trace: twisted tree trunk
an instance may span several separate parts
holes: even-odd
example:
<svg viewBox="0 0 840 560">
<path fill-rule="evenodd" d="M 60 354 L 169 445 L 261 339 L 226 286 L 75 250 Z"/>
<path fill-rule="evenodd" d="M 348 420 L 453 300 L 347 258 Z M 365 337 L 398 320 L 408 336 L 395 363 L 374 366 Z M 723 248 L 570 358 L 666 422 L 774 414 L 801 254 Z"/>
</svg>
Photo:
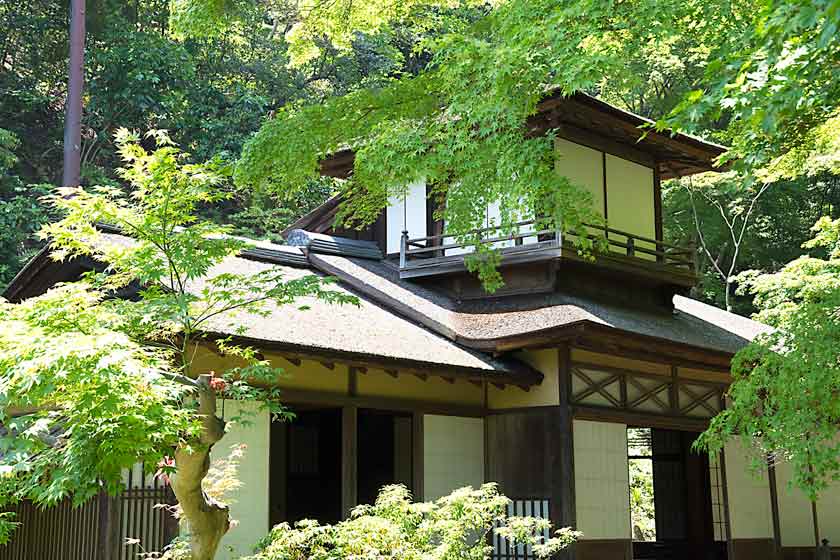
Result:
<svg viewBox="0 0 840 560">
<path fill-rule="evenodd" d="M 198 413 L 202 419 L 202 429 L 199 442 L 188 449 L 182 446 L 175 453 L 176 473 L 172 481 L 172 488 L 189 526 L 192 560 L 212 560 L 223 537 L 230 527 L 229 508 L 210 497 L 202 490 L 202 482 L 209 470 L 211 448 L 224 436 L 224 422 L 215 415 L 216 405 L 215 391 L 210 385 L 211 375 L 202 375 L 197 379 L 199 404 Z"/>
</svg>

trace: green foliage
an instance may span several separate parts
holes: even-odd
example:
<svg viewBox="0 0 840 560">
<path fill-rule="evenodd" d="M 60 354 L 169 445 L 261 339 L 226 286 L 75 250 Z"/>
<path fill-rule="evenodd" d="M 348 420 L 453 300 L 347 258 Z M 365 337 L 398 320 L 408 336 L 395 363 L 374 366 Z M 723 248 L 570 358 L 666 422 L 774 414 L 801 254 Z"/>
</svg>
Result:
<svg viewBox="0 0 840 560">
<path fill-rule="evenodd" d="M 675 114 L 684 124 L 698 120 L 725 116 L 731 120 L 730 137 L 734 147 L 728 157 L 738 157 L 746 167 L 756 169 L 808 141 L 815 130 L 830 118 L 837 116 L 840 88 L 840 45 L 836 39 L 840 22 L 840 2 L 836 0 L 773 0 L 754 4 L 747 20 L 748 24 L 739 29 L 732 41 L 722 43 L 714 48 L 705 78 L 707 89 L 693 91 L 677 108 Z"/>
<path fill-rule="evenodd" d="M 233 312 L 266 314 L 271 306 L 290 305 L 303 296 L 339 303 L 355 303 L 355 298 L 333 291 L 314 274 L 287 279 L 278 270 L 268 269 L 252 276 L 213 272 L 215 266 L 247 245 L 227 234 L 227 229 L 196 217 L 197 208 L 228 196 L 217 188 L 225 169 L 212 164 L 190 164 L 163 132 L 148 133 L 145 139 L 160 146 L 150 153 L 140 146 L 138 137 L 124 130 L 115 139 L 126 165 L 119 174 L 131 187 L 130 196 L 112 187 L 62 189 L 50 199 L 63 218 L 44 227 L 41 234 L 50 241 L 53 259 L 87 258 L 106 265 L 105 271 L 88 273 L 78 282 L 56 286 L 43 295 L 16 305 L 0 304 L 0 419 L 8 430 L 0 438 L 0 505 L 26 499 L 49 506 L 70 495 L 79 504 L 104 488 L 113 494 L 122 487 L 121 472 L 139 461 L 154 464 L 177 449 L 206 450 L 206 419 L 197 413 L 196 393 L 201 390 L 191 366 L 195 351 L 210 331 L 232 332 L 236 324 Z M 209 387 L 229 399 L 258 399 L 275 414 L 284 414 L 274 382 L 281 373 L 252 350 L 223 340 L 218 343 L 228 355 L 236 356 L 243 365 L 224 373 Z M 130 241 L 104 233 L 96 224 L 107 223 L 132 237 Z"/>
<path fill-rule="evenodd" d="M 626 54 L 635 50 L 644 36 L 647 45 L 650 33 L 670 34 L 667 22 L 680 16 L 697 18 L 698 6 L 655 2 L 635 2 L 617 11 L 598 2 L 540 2 L 516 0 L 505 2 L 472 25 L 427 41 L 422 45 L 433 54 L 429 66 L 416 77 L 405 78 L 374 88 L 360 90 L 316 106 L 287 106 L 246 144 L 235 174 L 237 184 L 258 187 L 270 182 L 288 189 L 301 188 L 318 173 L 318 159 L 349 144 L 357 150 L 353 178 L 345 186 L 348 201 L 340 217 L 350 226 L 370 223 L 390 197 L 400 196 L 408 183 L 422 177 L 433 186 L 433 194 L 448 201 L 441 213 L 452 233 L 462 236 L 481 225 L 488 204 L 499 201 L 504 225 L 520 216 L 543 215 L 547 225 L 580 230 L 580 223 L 598 221 L 583 190 L 563 179 L 562 161 L 556 173 L 552 136 L 528 136 L 525 123 L 545 94 L 555 91 L 568 93 L 593 87 L 603 76 L 621 72 Z M 615 37 L 614 26 L 627 26 L 627 37 Z M 661 22 L 662 26 L 651 26 L 651 18 Z"/>
<path fill-rule="evenodd" d="M 40 247 L 33 233 L 48 220 L 49 214 L 47 210 L 40 202 L 39 198 L 49 193 L 52 185 L 25 185 L 18 175 L 13 172 L 19 161 L 16 152 L 20 144 L 17 135 L 0 127 L 0 229 L 3 233 L 0 239 L 0 287 L 5 286 L 23 265 Z"/>
<path fill-rule="evenodd" d="M 653 482 L 652 461 L 646 460 L 630 459 L 629 464 L 629 483 L 631 520 L 634 540 L 641 541 L 656 541 L 655 511 Z"/>
<path fill-rule="evenodd" d="M 3 504 L 29 498 L 42 505 L 53 505 L 70 494 L 78 505 L 98 493 L 102 483 L 113 494 L 121 487 L 122 470 L 141 460 L 155 465 L 171 447 L 197 430 L 188 412 L 179 405 L 185 388 L 166 378 L 169 356 L 126 335 L 126 302 L 111 300 L 85 283 L 60 285 L 42 296 L 17 305 L 5 303 L 0 310 L 2 359 L 0 369 L 3 382 L 2 421 L 9 431 L 0 440 L 3 449 L 1 493 Z"/>
<path fill-rule="evenodd" d="M 250 560 L 324 560 L 336 558 L 399 558 L 408 560 L 433 559 L 481 560 L 489 557 L 492 548 L 485 538 L 495 532 L 515 544 L 533 544 L 534 551 L 539 558 L 548 558 L 575 541 L 581 534 L 566 528 L 559 530 L 548 540 L 540 535 L 551 527 L 546 519 L 507 516 L 506 511 L 509 500 L 498 493 L 495 484 L 487 484 L 478 489 L 464 487 L 432 503 L 412 503 L 408 490 L 402 485 L 385 486 L 380 492 L 375 504 L 358 506 L 347 520 L 334 525 L 320 525 L 314 520 L 299 521 L 293 528 L 286 523 L 275 526 Z"/>
<path fill-rule="evenodd" d="M 794 483 L 813 499 L 832 481 L 840 480 L 840 442 L 837 438 L 837 426 L 840 421 L 840 373 L 837 363 L 837 349 L 840 344 L 840 323 L 837 312 L 840 301 L 840 221 L 823 218 L 814 227 L 815 236 L 805 248 L 825 250 L 828 257 L 803 256 L 788 263 L 777 273 L 767 274 L 751 271 L 741 275 L 742 289 L 753 293 L 759 312 L 756 318 L 774 327 L 736 355 L 733 361 L 734 382 L 728 391 L 733 404 L 713 420 L 709 429 L 699 441 L 701 446 L 712 451 L 718 451 L 729 438 L 740 436 L 776 461 L 789 461 L 793 468 Z"/>
</svg>

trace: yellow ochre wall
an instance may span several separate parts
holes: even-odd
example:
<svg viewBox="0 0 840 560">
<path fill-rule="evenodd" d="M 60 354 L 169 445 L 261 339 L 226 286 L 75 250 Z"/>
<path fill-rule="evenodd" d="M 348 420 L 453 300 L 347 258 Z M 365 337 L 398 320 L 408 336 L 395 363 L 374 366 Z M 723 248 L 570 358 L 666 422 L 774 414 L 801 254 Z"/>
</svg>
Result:
<svg viewBox="0 0 840 560">
<path fill-rule="evenodd" d="M 560 175 L 567 177 L 572 184 L 582 187 L 591 195 L 594 210 L 603 217 L 604 211 L 603 167 L 602 152 L 558 137 L 555 141 L 555 149 L 557 153 L 555 168 Z"/>
<path fill-rule="evenodd" d="M 517 387 L 510 386 L 500 389 L 492 385 L 488 385 L 487 404 L 489 409 L 499 409 L 538 406 L 549 406 L 559 404 L 558 368 L 558 351 L 554 349 L 547 349 L 543 350 L 517 352 L 516 356 L 542 373 L 544 378 L 541 384 L 530 387 L 527 392 Z"/>
<path fill-rule="evenodd" d="M 381 370 L 369 369 L 366 374 L 358 374 L 357 379 L 357 392 L 360 397 L 372 397 L 391 398 L 407 400 L 417 400 L 456 404 L 480 406 L 483 400 L 483 393 L 482 388 L 463 380 L 456 379 L 451 383 L 443 378 L 435 376 L 429 376 L 424 380 L 410 374 L 401 374 L 396 378 Z"/>
<path fill-rule="evenodd" d="M 558 173 L 565 176 L 574 184 L 584 188 L 592 197 L 593 208 L 598 215 L 605 216 L 610 227 L 648 238 L 655 238 L 654 172 L 652 168 L 557 137 L 555 144 L 557 159 L 555 166 Z M 610 234 L 609 238 L 626 243 L 626 237 L 616 234 Z M 652 244 L 639 243 L 637 246 L 655 249 Z M 638 257 L 654 259 L 652 255 L 637 253 Z M 606 173 L 606 204 L 604 194 L 604 179 Z M 622 248 L 616 247 L 612 249 L 620 252 Z"/>
<path fill-rule="evenodd" d="M 417 401 L 479 406 L 483 403 L 483 389 L 465 380 L 456 378 L 451 382 L 440 377 L 429 375 L 425 380 L 410 374 L 401 372 L 396 378 L 384 370 L 368 368 L 366 373 L 356 372 L 356 396 L 361 397 L 392 398 L 404 401 Z M 339 363 L 335 364 L 332 370 L 317 361 L 303 359 L 298 367 L 278 354 L 266 353 L 265 358 L 275 366 L 283 369 L 284 374 L 278 381 L 276 385 L 291 392 L 315 393 L 340 396 L 347 396 L 349 387 L 349 368 Z M 238 364 L 235 359 L 222 357 L 208 350 L 204 350 L 199 352 L 193 364 L 193 371 L 210 371 L 221 372 Z"/>
</svg>

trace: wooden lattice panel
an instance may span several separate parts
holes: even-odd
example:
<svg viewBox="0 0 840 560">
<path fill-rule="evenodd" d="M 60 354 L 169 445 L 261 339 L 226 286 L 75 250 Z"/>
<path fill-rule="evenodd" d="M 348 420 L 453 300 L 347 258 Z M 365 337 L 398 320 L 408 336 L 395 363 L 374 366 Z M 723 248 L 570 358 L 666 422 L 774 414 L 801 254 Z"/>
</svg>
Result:
<svg viewBox="0 0 840 560">
<path fill-rule="evenodd" d="M 661 375 L 583 363 L 573 363 L 571 369 L 571 404 L 614 409 L 630 412 L 697 418 L 711 418 L 724 409 L 725 384 L 710 381 L 679 378 L 674 368 L 671 375 Z"/>
</svg>

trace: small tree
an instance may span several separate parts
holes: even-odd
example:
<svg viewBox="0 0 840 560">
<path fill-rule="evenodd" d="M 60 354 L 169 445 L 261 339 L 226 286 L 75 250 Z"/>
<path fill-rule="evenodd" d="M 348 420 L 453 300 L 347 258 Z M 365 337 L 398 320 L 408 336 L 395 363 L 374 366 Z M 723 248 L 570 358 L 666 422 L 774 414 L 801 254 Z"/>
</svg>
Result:
<svg viewBox="0 0 840 560">
<path fill-rule="evenodd" d="M 173 474 L 172 487 L 189 528 L 192 560 L 210 560 L 229 526 L 229 507 L 205 493 L 201 485 L 208 472 L 210 449 L 224 436 L 225 424 L 215 413 L 218 393 L 226 398 L 259 400 L 275 415 L 285 414 L 273 384 L 280 373 L 253 350 L 222 341 L 216 343 L 244 364 L 216 376 L 192 370 L 193 359 L 211 321 L 216 329 L 234 333 L 232 311 L 265 314 L 270 307 L 291 304 L 305 296 L 339 303 L 355 301 L 352 297 L 330 290 L 315 274 L 287 280 L 276 268 L 249 275 L 216 272 L 213 267 L 246 247 L 246 243 L 226 235 L 227 229 L 194 217 L 199 204 L 212 204 L 227 196 L 217 187 L 225 170 L 211 164 L 192 165 L 162 131 L 146 135 L 160 147 L 150 153 L 140 146 L 138 137 L 122 129 L 116 139 L 126 165 L 121 174 L 131 188 L 130 197 L 115 188 L 65 189 L 50 201 L 65 216 L 41 231 L 51 244 L 54 260 L 86 257 L 103 264 L 105 271 L 86 273 L 81 281 L 56 286 L 45 294 L 16 305 L 0 302 L 0 421 L 7 427 L 0 438 L 3 457 L 0 466 L 0 506 L 26 499 L 48 507 L 69 495 L 78 505 L 104 489 L 113 494 L 120 492 L 122 471 L 136 463 L 161 464 Z M 107 236 L 97 226 L 98 222 L 113 225 L 132 238 Z"/>
<path fill-rule="evenodd" d="M 350 519 L 333 525 L 320 525 L 314 520 L 299 521 L 293 528 L 287 523 L 278 524 L 260 546 L 259 553 L 245 560 L 326 560 L 340 558 L 399 558 L 403 560 L 439 559 L 480 560 L 490 557 L 493 547 L 488 544 L 488 537 L 497 533 L 511 545 L 530 545 L 538 558 L 548 558 L 578 539 L 581 533 L 566 528 L 560 529 L 552 537 L 545 537 L 552 527 L 547 519 L 506 515 L 509 499 L 499 493 L 495 484 L 490 483 L 476 489 L 464 487 L 434 502 L 412 504 L 410 493 L 403 485 L 386 486 L 380 492 L 375 504 L 359 506 L 353 510 Z"/>
<path fill-rule="evenodd" d="M 698 442 L 700 446 L 718 452 L 731 437 L 741 436 L 773 461 L 788 461 L 793 467 L 794 483 L 814 500 L 829 483 L 840 479 L 840 440 L 837 436 L 840 423 L 840 368 L 837 360 L 840 340 L 840 222 L 824 218 L 814 226 L 815 238 L 804 247 L 827 251 L 829 257 L 803 256 L 789 263 L 777 273 L 763 274 L 753 271 L 740 275 L 741 289 L 754 294 L 759 320 L 773 326 L 775 330 L 762 335 L 735 356 L 732 370 L 734 381 L 729 390 L 731 405 L 716 417 Z"/>
</svg>

